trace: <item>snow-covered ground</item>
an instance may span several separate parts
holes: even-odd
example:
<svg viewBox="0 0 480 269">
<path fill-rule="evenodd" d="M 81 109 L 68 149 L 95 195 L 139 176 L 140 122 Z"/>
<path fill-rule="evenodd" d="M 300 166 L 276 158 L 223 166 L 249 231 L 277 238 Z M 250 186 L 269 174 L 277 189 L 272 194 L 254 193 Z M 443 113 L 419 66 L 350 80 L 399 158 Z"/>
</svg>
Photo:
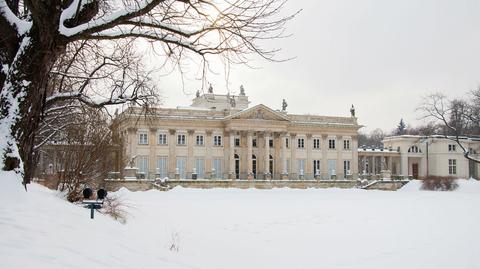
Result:
<svg viewBox="0 0 480 269">
<path fill-rule="evenodd" d="M 262 268 L 383 268 L 480 268 L 480 183 L 475 181 L 461 181 L 459 190 L 452 192 L 418 191 L 419 183 L 413 182 L 396 192 L 330 189 L 289 189 L 257 190 L 217 189 L 203 190 L 178 188 L 168 192 L 151 191 L 133 192 L 122 190 L 115 194 L 122 196 L 130 206 L 130 215 L 125 225 L 97 213 L 95 220 L 89 220 L 89 210 L 65 202 L 59 194 L 34 184 L 25 192 L 19 183 L 9 179 L 5 172 L 0 179 L 0 268 L 203 268 L 207 269 Z M 178 247 L 178 251 L 169 250 L 172 244 Z"/>
</svg>

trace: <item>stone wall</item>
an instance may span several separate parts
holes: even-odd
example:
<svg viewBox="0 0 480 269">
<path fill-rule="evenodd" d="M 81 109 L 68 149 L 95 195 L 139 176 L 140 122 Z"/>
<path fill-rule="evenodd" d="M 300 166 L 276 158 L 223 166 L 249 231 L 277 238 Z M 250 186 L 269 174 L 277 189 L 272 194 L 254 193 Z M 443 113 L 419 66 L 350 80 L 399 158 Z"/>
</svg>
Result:
<svg viewBox="0 0 480 269">
<path fill-rule="evenodd" d="M 400 181 L 375 181 L 363 187 L 363 189 L 370 190 L 378 190 L 391 191 L 395 191 L 399 189 L 409 182 L 408 180 L 402 180 Z"/>
<path fill-rule="evenodd" d="M 131 191 L 144 191 L 156 188 L 152 181 L 140 180 L 104 180 L 104 186 L 109 192 L 113 192 L 117 191 L 123 187 Z"/>
<path fill-rule="evenodd" d="M 314 188 L 353 188 L 358 187 L 359 182 L 356 180 L 169 180 L 164 183 L 169 187 L 162 187 L 152 181 L 146 180 L 105 180 L 103 184 L 108 191 L 117 191 L 121 188 L 124 187 L 131 191 L 144 191 L 152 189 L 156 189 L 164 191 L 179 186 L 186 188 L 210 189 L 215 188 L 233 188 L 246 189 L 251 188 L 262 189 L 285 188 L 301 189 Z M 394 191 L 404 186 L 409 181 L 404 180 L 400 181 L 375 181 L 363 187 L 366 190 L 381 190 Z"/>
<path fill-rule="evenodd" d="M 179 186 L 186 188 L 199 188 L 203 189 L 220 188 L 238 188 L 243 189 L 252 188 L 261 189 L 284 188 L 286 187 L 298 189 L 317 188 L 353 188 L 357 186 L 357 180 L 301 180 L 236 180 L 168 180 L 166 183 L 169 189 Z M 109 191 L 117 191 L 121 188 L 124 187 L 131 191 L 143 191 L 151 189 L 155 189 L 166 190 L 161 188 L 152 181 L 144 180 L 105 180 L 104 182 L 105 188 Z"/>
<path fill-rule="evenodd" d="M 167 182 L 169 186 L 173 188 L 177 186 L 188 188 L 200 188 L 204 189 L 217 188 L 238 188 L 243 189 L 252 188 L 261 189 L 284 188 L 286 187 L 298 189 L 315 188 L 354 188 L 357 184 L 357 180 L 330 180 L 326 181 L 320 180 L 179 180 L 175 181 L 173 180 Z"/>
</svg>

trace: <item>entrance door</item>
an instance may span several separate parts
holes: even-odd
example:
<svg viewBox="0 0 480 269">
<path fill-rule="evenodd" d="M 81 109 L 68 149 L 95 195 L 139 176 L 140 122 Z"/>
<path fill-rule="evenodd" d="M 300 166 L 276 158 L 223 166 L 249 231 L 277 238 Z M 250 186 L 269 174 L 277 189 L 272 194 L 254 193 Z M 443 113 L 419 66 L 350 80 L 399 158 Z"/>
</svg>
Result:
<svg viewBox="0 0 480 269">
<path fill-rule="evenodd" d="M 418 179 L 418 163 L 413 163 L 412 166 L 412 175 L 414 179 Z"/>
<path fill-rule="evenodd" d="M 240 178 L 240 160 L 239 155 L 235 154 L 235 178 L 238 179 Z"/>
<path fill-rule="evenodd" d="M 255 180 L 257 177 L 257 162 L 256 157 L 254 154 L 252 157 L 252 172 Z"/>
<path fill-rule="evenodd" d="M 269 157 L 269 172 L 273 179 L 274 165 L 274 160 L 271 154 Z"/>
<path fill-rule="evenodd" d="M 476 163 L 471 160 L 469 160 L 469 177 L 472 178 L 478 179 L 478 174 L 477 163 Z"/>
</svg>

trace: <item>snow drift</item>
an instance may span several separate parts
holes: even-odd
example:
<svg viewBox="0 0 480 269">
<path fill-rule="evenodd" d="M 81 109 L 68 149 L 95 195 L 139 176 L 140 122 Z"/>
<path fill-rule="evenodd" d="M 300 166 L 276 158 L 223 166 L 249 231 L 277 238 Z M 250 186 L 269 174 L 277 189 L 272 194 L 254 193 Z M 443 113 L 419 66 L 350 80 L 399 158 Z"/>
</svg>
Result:
<svg viewBox="0 0 480 269">
<path fill-rule="evenodd" d="M 88 210 L 66 202 L 60 194 L 35 184 L 29 186 L 28 192 L 6 172 L 1 175 L 2 187 L 0 191 L 0 258 L 3 268 L 226 268 L 290 268 L 480 268 L 478 260 L 480 233 L 478 226 L 480 219 L 480 183 L 475 181 L 460 181 L 460 188 L 453 192 L 418 191 L 419 182 L 410 182 L 403 190 L 395 192 L 369 191 L 354 189 L 284 189 L 262 190 L 217 189 L 205 190 L 177 188 L 168 192 L 151 191 L 143 192 L 130 192 L 124 189 L 117 192 L 130 204 L 128 221 L 124 226 L 107 216 L 96 214 L 94 221 L 90 220 Z M 178 247 L 172 252 L 171 245 Z"/>
</svg>

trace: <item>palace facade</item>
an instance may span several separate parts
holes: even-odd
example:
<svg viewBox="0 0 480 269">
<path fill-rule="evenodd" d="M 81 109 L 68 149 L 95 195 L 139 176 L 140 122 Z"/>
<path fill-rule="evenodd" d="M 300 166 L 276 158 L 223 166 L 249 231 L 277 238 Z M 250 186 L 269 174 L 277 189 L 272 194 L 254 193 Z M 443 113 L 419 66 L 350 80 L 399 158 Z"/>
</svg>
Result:
<svg viewBox="0 0 480 269">
<path fill-rule="evenodd" d="M 199 179 L 344 179 L 354 179 L 358 177 L 358 144 L 357 137 L 359 126 L 353 106 L 349 117 L 336 117 L 313 115 L 299 115 L 287 113 L 285 99 L 280 110 L 275 110 L 262 104 L 250 107 L 248 97 L 242 87 L 238 96 L 230 95 L 214 94 L 211 88 L 204 94 L 197 93 L 190 107 L 156 108 L 146 115 L 140 108 L 131 107 L 119 114 L 115 121 L 123 142 L 123 155 L 129 160 L 128 169 L 138 169 L 137 177 L 152 179 L 156 178 Z"/>
</svg>

